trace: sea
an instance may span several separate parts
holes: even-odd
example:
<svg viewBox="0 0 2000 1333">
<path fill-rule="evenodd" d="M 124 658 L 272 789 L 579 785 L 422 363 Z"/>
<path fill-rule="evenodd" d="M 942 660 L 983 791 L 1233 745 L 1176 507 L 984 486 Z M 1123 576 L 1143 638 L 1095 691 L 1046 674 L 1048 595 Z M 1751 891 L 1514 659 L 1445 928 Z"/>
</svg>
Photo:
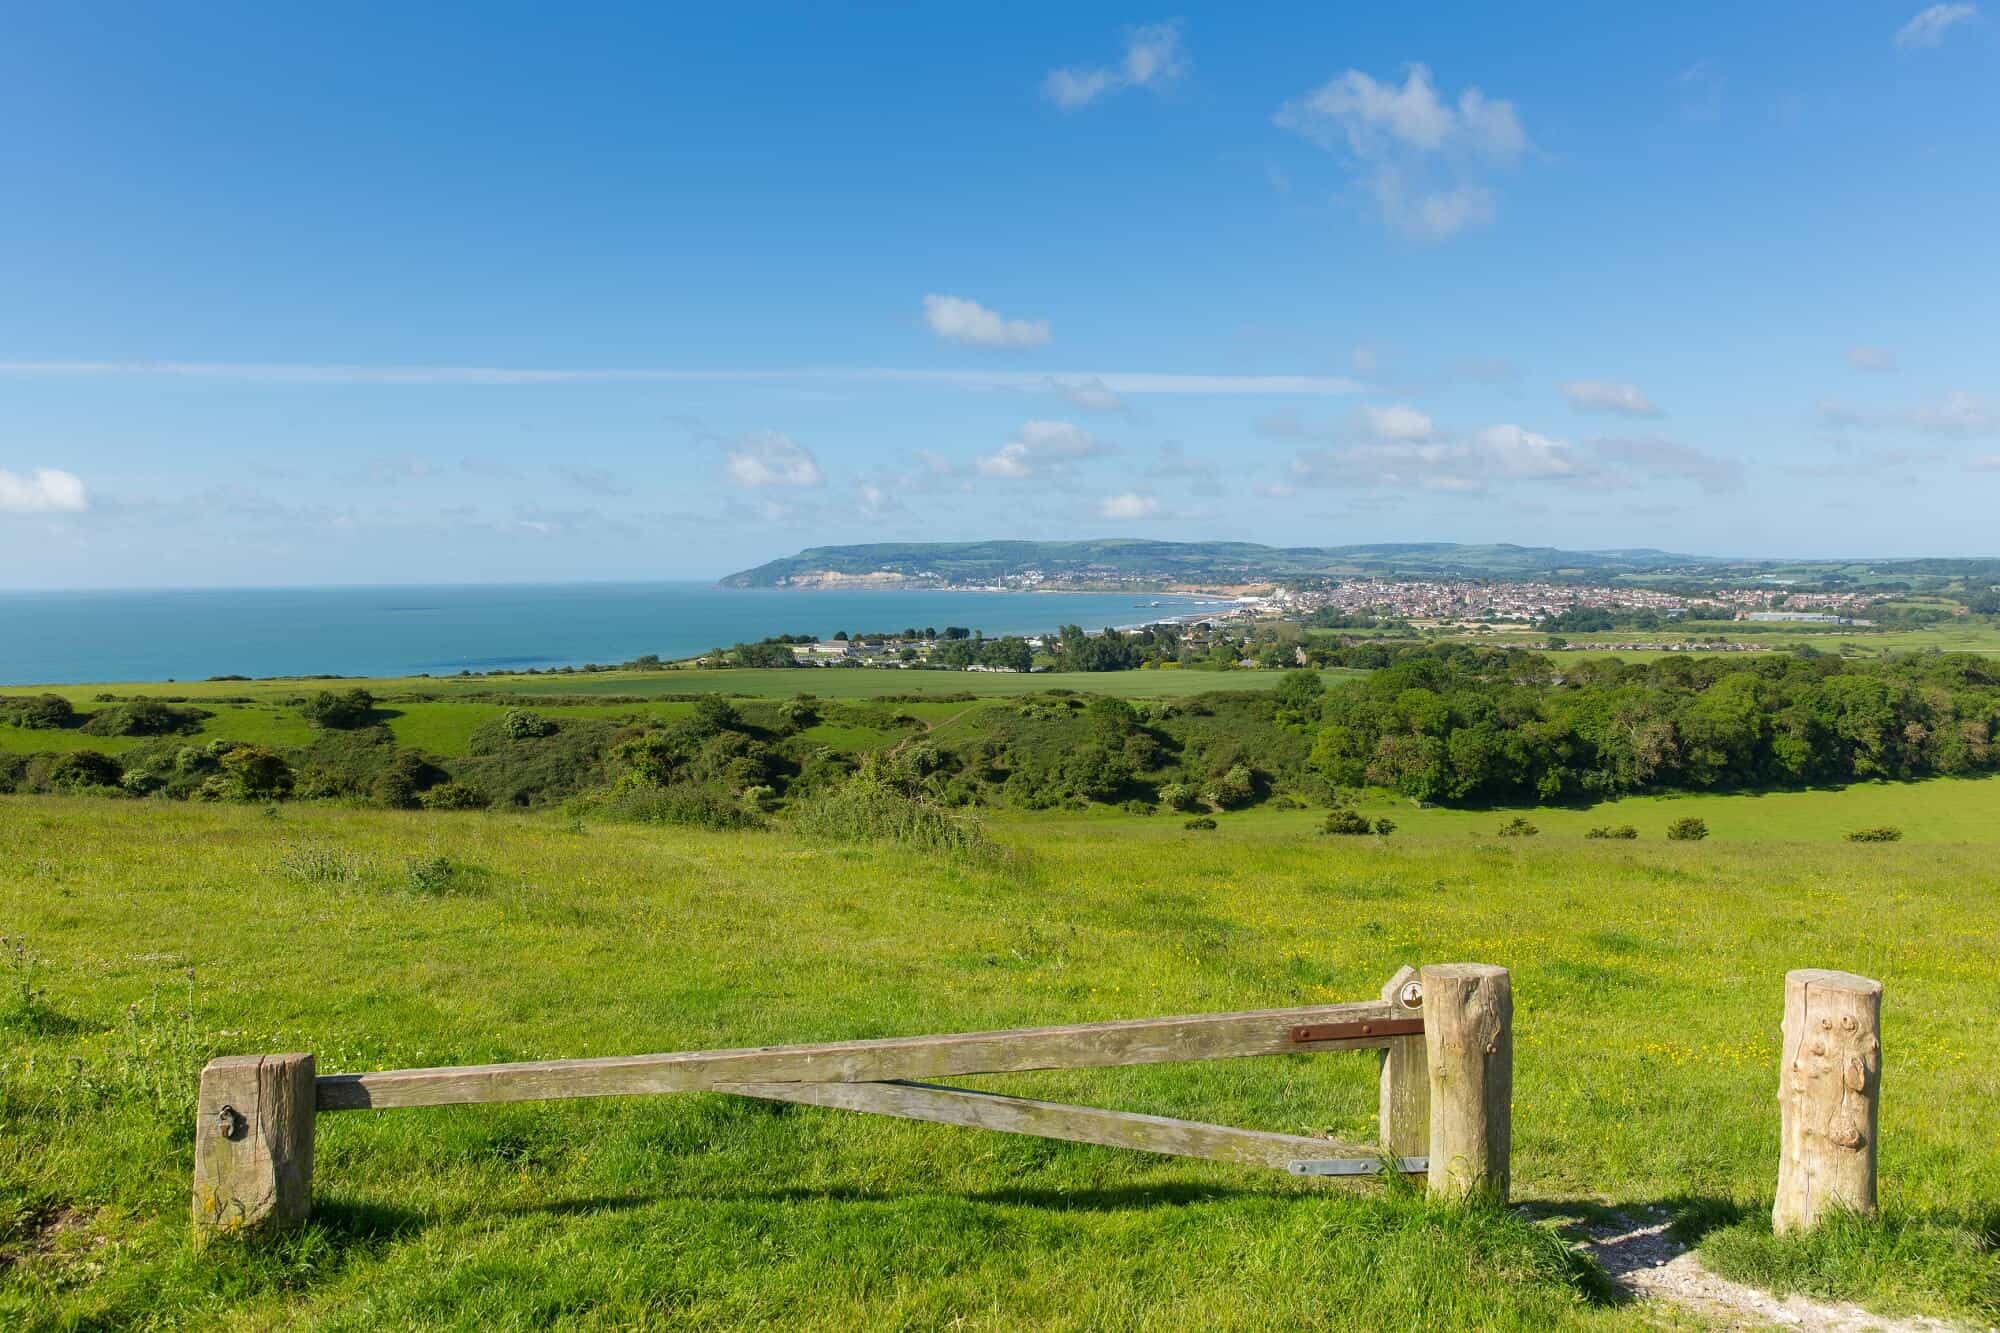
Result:
<svg viewBox="0 0 2000 1333">
<path fill-rule="evenodd" d="M 0 592 L 0 685 L 196 680 L 214 676 L 396 676 L 613 664 L 651 653 L 670 660 L 782 633 L 817 636 L 955 625 L 996 635 L 1041 633 L 1071 623 L 1093 630 L 1159 621 L 1226 605 L 1213 599 L 1138 593 L 733 589 L 700 582 L 59 592 Z"/>
</svg>

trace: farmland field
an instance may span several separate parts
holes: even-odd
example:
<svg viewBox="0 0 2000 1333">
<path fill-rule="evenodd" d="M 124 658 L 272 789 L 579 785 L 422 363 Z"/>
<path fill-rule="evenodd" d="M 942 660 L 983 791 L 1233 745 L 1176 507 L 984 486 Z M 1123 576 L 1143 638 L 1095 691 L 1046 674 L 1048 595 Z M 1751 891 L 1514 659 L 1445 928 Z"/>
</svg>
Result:
<svg viewBox="0 0 2000 1333">
<path fill-rule="evenodd" d="M 10 939 L 0 1030 L 0 1323 L 323 1327 L 728 1324 L 765 1319 L 812 1327 L 1628 1327 L 1662 1316 L 1605 1303 L 1601 1282 L 1556 1239 L 1564 1221 L 1658 1204 L 1700 1235 L 1710 1264 L 1759 1283 L 1987 1322 L 2000 1317 L 1993 1026 L 2000 920 L 1991 783 L 1972 781 L 1756 797 L 1705 796 L 1598 812 L 1533 810 L 1540 838 L 1494 839 L 1498 813 L 1403 810 L 1388 840 L 1312 837 L 1307 811 L 1251 811 L 1194 834 L 1169 818 L 1007 815 L 992 825 L 1009 854 L 998 861 L 807 841 L 785 832 L 703 832 L 528 815 L 418 813 L 33 797 L 0 798 L 0 927 Z M 352 1114 L 322 1121 L 314 1223 L 289 1241 L 192 1251 L 186 1217 L 194 1072 L 213 1053 L 310 1049 L 326 1071 L 901 1034 L 1365 998 L 1401 962 L 1492 961 L 1513 968 L 1517 1005 L 1514 1210 L 1454 1212 L 1380 1185 L 1320 1188 L 1241 1168 L 702 1096 Z M 1884 980 L 1883 1220 L 1789 1243 L 1769 1236 L 1782 973 L 1806 964 L 1846 967 Z M 1341 1054 L 981 1080 L 1034 1095 L 1288 1131 L 1367 1137 L 1375 1107 L 1372 1057 Z M 1896 817 L 1911 827 L 1899 846 L 1839 844 L 1835 829 Z M 1716 833 L 1705 843 L 1664 843 L 1654 825 L 1696 806 Z M 1583 842 L 1582 826 L 1630 816 L 1640 842 Z"/>
</svg>

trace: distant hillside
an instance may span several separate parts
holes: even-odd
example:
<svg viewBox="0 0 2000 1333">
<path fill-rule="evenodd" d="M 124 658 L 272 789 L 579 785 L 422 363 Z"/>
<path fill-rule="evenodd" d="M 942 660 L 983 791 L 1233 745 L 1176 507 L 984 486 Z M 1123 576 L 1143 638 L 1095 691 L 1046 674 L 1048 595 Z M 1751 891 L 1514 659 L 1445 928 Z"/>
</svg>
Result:
<svg viewBox="0 0 2000 1333">
<path fill-rule="evenodd" d="M 884 543 L 811 548 L 723 578 L 723 586 L 745 587 L 1016 583 L 1033 574 L 1054 583 L 1130 582 L 1221 584 L 1331 576 L 1526 578 L 1577 578 L 1709 569 L 1720 561 L 1653 550 L 1574 552 L 1545 547 L 1421 543 L 1282 548 L 1239 542 L 1173 542 L 1129 539 L 1058 542 Z"/>
</svg>

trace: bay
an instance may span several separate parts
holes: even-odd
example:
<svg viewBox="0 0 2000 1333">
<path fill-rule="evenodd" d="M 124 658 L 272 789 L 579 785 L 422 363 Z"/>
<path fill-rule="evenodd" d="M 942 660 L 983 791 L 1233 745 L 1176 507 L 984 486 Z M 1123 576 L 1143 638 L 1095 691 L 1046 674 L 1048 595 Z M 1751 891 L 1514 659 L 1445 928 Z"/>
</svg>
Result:
<svg viewBox="0 0 2000 1333">
<path fill-rule="evenodd" d="M 1026 593 L 919 590 L 743 590 L 704 583 L 488 585 L 0 593 L 0 684 L 49 684 L 189 680 L 221 675 L 277 676 L 321 674 L 391 676 L 622 662 L 651 652 L 669 660 L 780 633 L 817 635 L 958 625 L 995 635 L 1044 632 L 1070 622 L 1092 629 L 1145 623 L 1220 605 L 1212 599 L 1133 593 Z"/>
</svg>

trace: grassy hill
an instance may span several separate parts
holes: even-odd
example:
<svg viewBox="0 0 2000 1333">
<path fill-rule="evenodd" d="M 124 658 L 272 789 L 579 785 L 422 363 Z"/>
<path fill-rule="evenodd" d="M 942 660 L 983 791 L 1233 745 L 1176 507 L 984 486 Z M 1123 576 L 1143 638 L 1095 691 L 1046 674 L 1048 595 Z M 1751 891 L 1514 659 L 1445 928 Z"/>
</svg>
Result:
<svg viewBox="0 0 2000 1333">
<path fill-rule="evenodd" d="M 1122 580 L 1209 584 L 1341 575 L 1378 575 L 1516 578 L 1598 576 L 1695 568 L 1711 563 L 1705 558 L 1647 550 L 1580 552 L 1505 544 L 1404 543 L 1315 548 L 1277 548 L 1245 542 L 1175 542 L 1135 539 L 1058 542 L 886 543 L 811 548 L 722 579 L 726 587 L 770 587 L 826 574 L 853 577 L 880 574 L 953 583 L 989 583 L 1032 570 L 1067 581 Z"/>
<path fill-rule="evenodd" d="M 1795 842 L 1751 797 L 1712 797 L 1705 812 L 1718 829 L 1764 828 L 1756 841 L 1602 845 L 1560 831 L 1505 842 L 1469 825 L 1412 828 L 1387 842 L 1312 837 L 1304 813 L 1228 816 L 1205 835 L 1152 820 L 1012 816 L 994 827 L 1011 854 L 993 862 L 771 834 L 649 828 L 534 815 L 440 814 L 0 797 L 0 928 L 10 939 L 0 994 L 0 1324 L 297 1327 L 691 1326 L 1097 1328 L 1651 1328 L 1665 1315 L 1605 1303 L 1601 1282 L 1559 1243 L 1568 1221 L 1660 1207 L 1726 1272 L 1768 1285 L 1984 1322 L 2000 1318 L 1991 1109 L 2000 1084 L 1988 1004 L 2000 934 L 1992 823 L 1974 843 L 1862 847 Z M 310 1049 L 328 1071 L 958 1030 L 1364 998 L 1401 962 L 1458 958 L 1509 965 L 1517 992 L 1515 1211 L 1454 1213 L 1381 1185 L 1322 1187 L 1247 1169 L 701 1095 L 330 1116 L 321 1126 L 314 1223 L 282 1244 L 192 1252 L 186 1217 L 194 1073 L 214 1053 Z M 1777 1242 L 1766 1222 L 1776 1159 L 1775 1072 L 1782 972 L 1799 965 L 1843 965 L 1884 980 L 1883 1221 Z M 1294 1132 L 1365 1136 L 1375 1113 L 1373 1059 L 1343 1054 L 980 1079 L 1006 1091 Z"/>
</svg>

